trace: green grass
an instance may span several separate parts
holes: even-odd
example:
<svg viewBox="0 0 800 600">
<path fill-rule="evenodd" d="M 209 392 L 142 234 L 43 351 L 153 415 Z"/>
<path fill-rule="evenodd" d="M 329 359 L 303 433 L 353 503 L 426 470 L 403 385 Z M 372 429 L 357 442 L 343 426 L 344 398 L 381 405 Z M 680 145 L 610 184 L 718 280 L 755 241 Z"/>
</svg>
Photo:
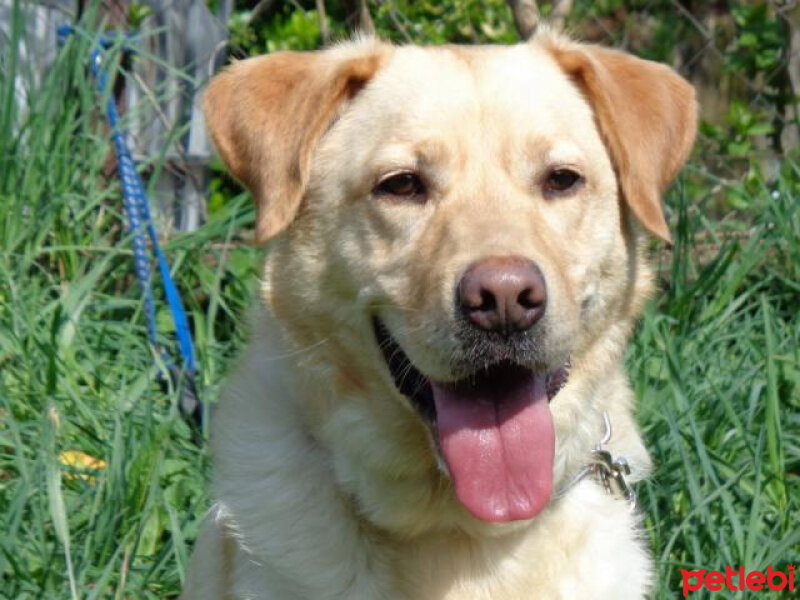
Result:
<svg viewBox="0 0 800 600">
<path fill-rule="evenodd" d="M 654 476 L 639 489 L 659 573 L 659 597 L 672 598 L 681 587 L 681 569 L 725 570 L 725 565 L 763 570 L 768 565 L 783 569 L 800 557 L 800 305 L 800 221 L 797 192 L 789 189 L 788 180 L 796 177 L 796 171 L 781 185 L 754 198 L 745 238 L 723 235 L 723 227 L 704 219 L 696 198 L 672 196 L 679 210 L 678 233 L 673 256 L 665 268 L 669 281 L 650 307 L 628 352 L 628 364 L 639 402 L 640 422 L 657 467 Z M 712 255 L 700 264 L 694 259 L 699 249 L 693 238 L 701 232 L 711 241 Z M 729 220 L 725 226 L 740 227 L 743 223 Z"/>
<path fill-rule="evenodd" d="M 198 523 L 208 506 L 206 492 L 207 454 L 191 442 L 191 433 L 178 414 L 175 390 L 162 391 L 153 355 L 147 343 L 138 284 L 131 269 L 132 261 L 116 176 L 108 167 L 109 137 L 103 123 L 96 86 L 87 73 L 88 42 L 76 36 L 63 51 L 41 90 L 22 112 L 9 99 L 9 74 L 14 72 L 15 45 L 0 48 L 0 100 L 3 104 L 0 143 L 0 437 L 0 598 L 161 598 L 178 591 Z M 236 325 L 254 289 L 257 250 L 237 241 L 241 229 L 253 221 L 248 199 L 239 196 L 220 208 L 205 227 L 189 236 L 175 237 L 165 245 L 193 324 L 198 347 L 200 395 L 211 402 L 241 333 Z M 96 473 L 59 464 L 60 453 L 75 449 L 106 461 L 106 468 Z M 165 343 L 169 344 L 169 316 L 159 295 L 159 323 Z M 10 133 L 12 121 L 18 122 L 16 135 Z"/>
<path fill-rule="evenodd" d="M 100 101 L 86 70 L 87 41 L 73 39 L 24 114 L 14 107 L 9 74 L 16 72 L 14 44 L 0 50 L 0 598 L 162 598 L 178 592 L 197 527 L 209 502 L 205 486 L 209 465 L 205 446 L 198 447 L 177 411 L 178 391 L 162 389 L 146 334 L 115 175 L 108 170 L 109 139 L 97 112 Z M 697 166 L 670 197 L 677 240 L 673 253 L 660 253 L 662 288 L 648 309 L 627 355 L 642 425 L 656 464 L 655 476 L 638 490 L 659 572 L 658 598 L 674 598 L 680 594 L 680 569 L 721 568 L 729 564 L 754 569 L 800 561 L 800 285 L 800 226 L 798 166 L 786 161 L 780 181 L 749 196 L 750 208 L 719 223 L 704 214 L 711 186 L 718 185 Z M 230 361 L 240 344 L 244 309 L 253 299 L 259 251 L 238 241 L 241 231 L 253 221 L 248 200 L 239 196 L 215 210 L 206 226 L 194 233 L 171 238 L 165 247 L 192 320 L 197 342 L 201 398 L 212 402 Z M 106 461 L 100 470 L 65 466 L 58 457 L 72 449 Z M 159 299 L 159 325 L 165 343 L 170 343 L 169 316 Z"/>
</svg>

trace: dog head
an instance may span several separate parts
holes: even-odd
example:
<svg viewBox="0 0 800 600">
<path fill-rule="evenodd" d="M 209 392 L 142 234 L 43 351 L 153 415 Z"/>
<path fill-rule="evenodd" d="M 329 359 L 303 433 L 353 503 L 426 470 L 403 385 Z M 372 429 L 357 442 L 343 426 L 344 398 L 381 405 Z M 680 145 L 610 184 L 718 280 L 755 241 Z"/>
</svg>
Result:
<svg viewBox="0 0 800 600">
<path fill-rule="evenodd" d="M 238 62 L 212 82 L 205 101 L 207 122 L 222 159 L 256 198 L 258 239 L 271 239 L 264 298 L 298 349 L 315 349 L 299 356 L 304 374 L 334 386 L 304 400 L 314 434 L 331 452 L 339 479 L 375 522 L 410 530 L 446 508 L 458 523 L 530 520 L 551 498 L 557 454 L 575 434 L 559 418 L 559 412 L 583 409 L 590 398 L 569 392 L 577 379 L 612 377 L 627 333 L 649 290 L 649 277 L 638 252 L 643 230 L 670 239 L 659 196 L 687 157 L 696 130 L 693 89 L 669 68 L 625 54 L 544 34 L 525 44 L 507 47 L 393 47 L 368 39 L 313 53 L 282 53 Z"/>
</svg>

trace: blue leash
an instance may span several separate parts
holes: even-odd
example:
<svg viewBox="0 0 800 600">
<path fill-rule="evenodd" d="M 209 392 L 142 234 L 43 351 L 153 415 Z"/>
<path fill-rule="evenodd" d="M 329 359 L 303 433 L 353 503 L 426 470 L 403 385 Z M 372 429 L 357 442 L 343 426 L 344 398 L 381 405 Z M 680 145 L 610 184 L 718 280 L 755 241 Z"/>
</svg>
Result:
<svg viewBox="0 0 800 600">
<path fill-rule="evenodd" d="M 148 337 L 151 345 L 158 353 L 176 385 L 180 383 L 183 375 L 182 411 L 199 424 L 202 410 L 197 394 L 194 381 L 196 366 L 192 337 L 179 292 L 171 275 L 169 265 L 161 249 L 151 214 L 149 202 L 141 179 L 124 136 L 119 126 L 119 117 L 114 97 L 110 95 L 106 104 L 106 117 L 111 130 L 121 184 L 124 210 L 127 216 L 129 229 L 131 233 L 135 272 L 143 295 Z M 182 363 L 182 370 L 178 369 L 165 350 L 158 345 L 156 323 L 155 303 L 150 282 L 151 272 L 144 230 L 148 235 L 153 252 L 157 259 L 168 305 L 172 316 Z M 108 72 L 102 68 L 102 50 L 111 46 L 112 42 L 106 38 L 101 38 L 89 57 L 91 69 L 97 81 L 101 96 L 106 92 L 109 80 Z M 58 30 L 59 39 L 63 42 L 74 31 L 71 26 L 61 26 Z"/>
</svg>

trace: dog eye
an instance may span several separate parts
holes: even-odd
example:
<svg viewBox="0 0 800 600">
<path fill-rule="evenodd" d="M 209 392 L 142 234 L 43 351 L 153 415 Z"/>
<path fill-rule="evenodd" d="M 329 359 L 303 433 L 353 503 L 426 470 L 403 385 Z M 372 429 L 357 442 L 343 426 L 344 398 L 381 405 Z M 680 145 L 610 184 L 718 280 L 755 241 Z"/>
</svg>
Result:
<svg viewBox="0 0 800 600">
<path fill-rule="evenodd" d="M 423 197 L 425 193 L 425 187 L 418 175 L 411 172 L 403 172 L 390 175 L 380 180 L 374 190 L 375 194 L 381 196 L 392 196 L 405 199 L 413 199 L 419 197 Z"/>
<path fill-rule="evenodd" d="M 545 191 L 558 193 L 568 191 L 577 186 L 582 180 L 581 175 L 571 169 L 559 168 L 551 171 L 548 175 L 544 184 Z"/>
</svg>

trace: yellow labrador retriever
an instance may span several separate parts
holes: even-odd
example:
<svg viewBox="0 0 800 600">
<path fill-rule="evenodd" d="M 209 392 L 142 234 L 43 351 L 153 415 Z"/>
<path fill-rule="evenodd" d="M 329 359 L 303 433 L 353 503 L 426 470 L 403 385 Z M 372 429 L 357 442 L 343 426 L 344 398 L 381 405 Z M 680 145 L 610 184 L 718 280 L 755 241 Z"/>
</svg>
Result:
<svg viewBox="0 0 800 600">
<path fill-rule="evenodd" d="M 206 117 L 221 158 L 256 198 L 258 240 L 271 240 L 254 334 L 223 394 L 213 427 L 215 503 L 198 541 L 184 591 L 185 599 L 361 600 L 641 599 L 651 585 L 652 567 L 629 485 L 646 475 L 650 463 L 631 414 L 632 398 L 622 366 L 623 347 L 652 285 L 642 248 L 646 232 L 670 239 L 659 196 L 686 159 L 696 131 L 693 88 L 667 67 L 544 32 L 528 43 L 506 47 L 396 47 L 374 40 L 359 40 L 315 53 L 284 52 L 237 62 L 213 81 L 206 95 Z"/>
</svg>

